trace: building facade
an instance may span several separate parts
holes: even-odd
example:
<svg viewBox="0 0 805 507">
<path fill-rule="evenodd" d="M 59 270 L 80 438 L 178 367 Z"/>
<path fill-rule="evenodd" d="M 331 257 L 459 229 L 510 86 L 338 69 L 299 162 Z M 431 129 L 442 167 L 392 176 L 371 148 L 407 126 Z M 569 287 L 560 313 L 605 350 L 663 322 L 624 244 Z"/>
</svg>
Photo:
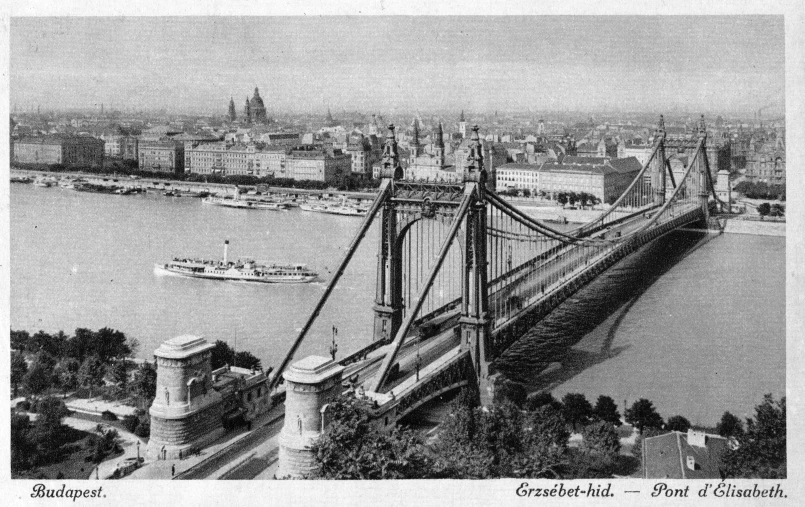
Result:
<svg viewBox="0 0 805 507">
<path fill-rule="evenodd" d="M 140 141 L 138 150 L 139 168 L 144 171 L 159 172 L 178 174 L 183 173 L 185 169 L 185 153 L 183 143 L 169 140 L 164 140 L 160 141 Z"/>
<path fill-rule="evenodd" d="M 352 160 L 350 156 L 338 150 L 329 151 L 315 147 L 300 147 L 292 149 L 286 160 L 284 173 L 275 176 L 301 180 L 323 181 L 329 184 L 335 182 L 340 175 L 350 174 L 352 166 Z"/>
<path fill-rule="evenodd" d="M 585 192 L 594 196 L 602 202 L 609 202 L 620 196 L 630 184 L 642 166 L 634 157 L 623 159 L 591 159 L 591 163 L 577 162 L 584 157 L 566 157 L 564 163 L 548 162 L 538 166 L 529 164 L 506 164 L 497 168 L 496 181 L 496 189 L 500 192 L 513 189 L 526 190 L 533 194 L 543 193 L 553 199 L 559 192 Z"/>
<path fill-rule="evenodd" d="M 349 136 L 346 152 L 351 156 L 351 173 L 361 178 L 369 178 L 372 173 L 372 167 L 374 163 L 379 161 L 381 157 L 381 152 L 380 145 L 376 136 L 365 136 L 362 134 L 353 134 Z"/>
<path fill-rule="evenodd" d="M 121 158 L 129 160 L 138 160 L 138 139 L 134 136 L 118 134 L 105 135 L 100 137 L 104 142 L 104 146 L 105 156 L 113 158 Z"/>
<path fill-rule="evenodd" d="M 102 140 L 91 137 L 79 136 L 43 136 L 39 137 L 26 137 L 14 142 L 12 161 L 20 163 L 47 164 L 60 164 L 66 167 L 102 167 L 104 158 L 105 144 Z"/>
</svg>

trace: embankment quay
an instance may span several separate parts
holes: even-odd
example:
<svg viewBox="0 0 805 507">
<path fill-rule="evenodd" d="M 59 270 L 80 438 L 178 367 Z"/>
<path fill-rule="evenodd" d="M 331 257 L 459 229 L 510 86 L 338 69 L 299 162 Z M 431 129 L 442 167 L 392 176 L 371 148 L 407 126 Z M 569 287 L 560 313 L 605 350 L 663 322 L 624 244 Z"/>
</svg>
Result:
<svg viewBox="0 0 805 507">
<path fill-rule="evenodd" d="M 11 175 L 24 175 L 34 178 L 41 176 L 59 178 L 81 178 L 92 184 L 131 188 L 162 190 L 173 189 L 185 191 L 206 191 L 221 195 L 234 195 L 237 189 L 255 189 L 258 185 L 240 185 L 225 183 L 200 182 L 143 177 L 132 178 L 124 174 L 103 174 L 79 172 L 59 172 L 22 169 L 11 167 Z M 335 189 L 304 189 L 300 188 L 267 186 L 267 191 L 271 193 L 286 194 L 302 197 L 337 193 L 351 199 L 372 200 L 376 196 L 374 192 L 339 191 Z"/>
</svg>

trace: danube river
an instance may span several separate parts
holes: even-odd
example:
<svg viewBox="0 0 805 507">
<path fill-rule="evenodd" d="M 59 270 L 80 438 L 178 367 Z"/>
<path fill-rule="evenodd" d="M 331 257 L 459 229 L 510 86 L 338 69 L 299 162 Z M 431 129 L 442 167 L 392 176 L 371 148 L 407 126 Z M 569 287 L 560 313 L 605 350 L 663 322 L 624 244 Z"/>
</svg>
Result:
<svg viewBox="0 0 805 507">
<path fill-rule="evenodd" d="M 11 327 L 15 329 L 73 332 L 76 327 L 114 327 L 139 340 L 139 357 L 149 357 L 161 341 L 182 334 L 199 334 L 211 341 L 221 339 L 240 350 L 250 350 L 268 365 L 276 365 L 307 318 L 359 225 L 361 219 L 295 211 L 282 212 L 238 210 L 204 205 L 198 199 L 165 197 L 155 194 L 124 196 L 81 193 L 65 189 L 11 185 Z M 613 268 L 562 306 L 515 346 L 500 361 L 501 371 L 536 388 L 551 389 L 557 397 L 569 392 L 583 392 L 592 402 L 600 393 L 612 396 L 619 405 L 644 397 L 653 401 L 663 416 L 682 414 L 695 423 L 713 425 L 725 410 L 747 416 L 767 391 L 781 397 L 785 387 L 785 238 L 738 235 L 709 236 L 693 232 L 677 232 L 656 241 Z M 339 357 L 371 342 L 377 228 L 367 236 L 297 357 L 312 354 L 328 355 L 333 325 L 338 328 Z M 320 273 L 323 282 L 295 285 L 218 282 L 154 274 L 153 266 L 177 256 L 221 257 L 223 240 L 230 239 L 230 257 L 247 256 L 260 260 L 305 263 Z"/>
</svg>

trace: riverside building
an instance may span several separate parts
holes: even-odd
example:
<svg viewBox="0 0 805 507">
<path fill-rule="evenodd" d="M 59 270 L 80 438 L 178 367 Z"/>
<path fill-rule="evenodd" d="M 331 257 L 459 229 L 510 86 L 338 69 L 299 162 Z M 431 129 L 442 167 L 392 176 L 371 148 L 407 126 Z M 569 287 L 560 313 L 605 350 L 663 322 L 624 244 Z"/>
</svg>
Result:
<svg viewBox="0 0 805 507">
<path fill-rule="evenodd" d="M 604 203 L 620 196 L 643 166 L 633 157 L 622 159 L 586 158 L 582 157 L 565 157 L 562 163 L 548 162 L 538 165 L 509 163 L 496 168 L 496 191 L 504 191 L 513 189 L 528 190 L 533 194 L 541 192 L 552 198 L 560 192 L 585 192 L 593 195 Z M 587 159 L 591 162 L 581 162 Z"/>
<path fill-rule="evenodd" d="M 161 172 L 177 174 L 183 173 L 185 169 L 185 151 L 183 143 L 170 140 L 160 140 L 158 141 L 140 141 L 138 150 L 139 166 L 140 170 L 155 172 Z"/>
<path fill-rule="evenodd" d="M 260 177 L 273 176 L 279 178 L 320 181 L 330 183 L 334 182 L 339 175 L 348 174 L 352 171 L 352 158 L 338 149 L 329 150 L 313 146 L 301 146 L 291 149 L 284 146 L 267 146 L 261 147 L 254 143 L 229 145 L 223 142 L 204 143 L 187 150 L 187 171 L 195 174 L 248 175 Z"/>
<path fill-rule="evenodd" d="M 14 142 L 13 151 L 13 161 L 20 163 L 47 164 L 60 164 L 66 167 L 101 167 L 103 164 L 105 145 L 104 141 L 92 137 L 80 136 L 65 136 L 54 135 L 50 136 L 26 137 Z"/>
</svg>

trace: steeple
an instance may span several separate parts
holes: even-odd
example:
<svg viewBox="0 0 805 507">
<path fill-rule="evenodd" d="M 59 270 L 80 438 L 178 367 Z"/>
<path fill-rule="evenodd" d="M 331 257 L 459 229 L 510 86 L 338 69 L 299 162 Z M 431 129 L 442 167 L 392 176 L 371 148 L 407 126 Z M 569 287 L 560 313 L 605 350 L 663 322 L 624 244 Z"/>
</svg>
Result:
<svg viewBox="0 0 805 507">
<path fill-rule="evenodd" d="M 248 96 L 246 98 L 244 110 L 244 121 L 248 123 L 249 121 L 250 123 L 251 115 L 251 111 L 250 104 Z"/>
<path fill-rule="evenodd" d="M 230 100 L 227 117 L 230 122 L 234 122 L 236 119 L 236 111 L 234 101 L 232 96 Z"/>
<path fill-rule="evenodd" d="M 465 122 L 464 111 L 465 110 L 462 110 L 460 115 L 459 122 Z"/>
<path fill-rule="evenodd" d="M 438 167 L 443 167 L 445 164 L 445 150 L 443 138 L 443 127 L 441 122 L 439 122 L 434 141 L 434 150 L 437 163 Z"/>
<path fill-rule="evenodd" d="M 704 115 L 702 114 L 699 121 L 698 126 L 698 133 L 700 138 L 706 136 L 706 125 L 704 117 Z"/>
<path fill-rule="evenodd" d="M 462 109 L 461 114 L 459 120 L 459 131 L 462 138 L 462 139 L 466 138 L 466 123 L 464 115 L 464 111 Z"/>
<path fill-rule="evenodd" d="M 410 158 L 413 163 L 414 159 L 420 155 L 419 151 L 420 147 L 419 142 L 419 124 L 418 119 L 414 118 L 412 125 L 413 132 L 411 141 L 409 142 L 410 152 Z"/>
</svg>

